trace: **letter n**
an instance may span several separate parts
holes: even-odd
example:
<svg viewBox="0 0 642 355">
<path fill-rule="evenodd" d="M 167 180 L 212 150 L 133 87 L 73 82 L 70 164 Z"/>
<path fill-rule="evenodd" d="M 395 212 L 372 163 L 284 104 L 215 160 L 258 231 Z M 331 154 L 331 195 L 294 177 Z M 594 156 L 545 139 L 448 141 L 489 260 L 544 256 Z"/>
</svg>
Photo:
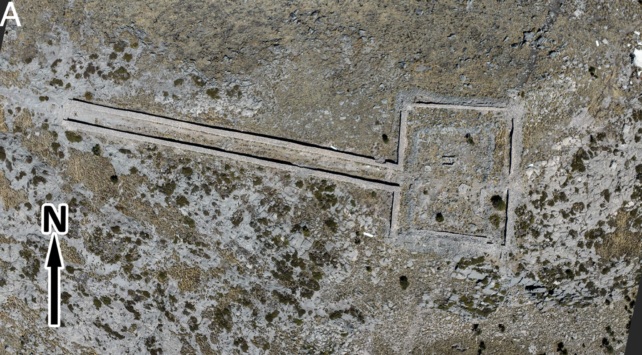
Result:
<svg viewBox="0 0 642 355">
<path fill-rule="evenodd" d="M 58 210 L 57 212 L 53 204 L 49 203 L 42 204 L 41 213 L 41 230 L 43 234 L 50 234 L 54 228 L 58 234 L 65 235 L 68 231 L 68 205 L 63 203 L 58 205 Z"/>
</svg>

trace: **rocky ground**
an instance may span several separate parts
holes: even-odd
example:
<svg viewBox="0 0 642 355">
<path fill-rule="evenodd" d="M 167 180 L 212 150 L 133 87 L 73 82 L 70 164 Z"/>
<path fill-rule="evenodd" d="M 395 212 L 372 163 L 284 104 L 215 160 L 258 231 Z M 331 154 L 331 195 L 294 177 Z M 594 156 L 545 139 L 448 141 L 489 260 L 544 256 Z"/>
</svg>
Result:
<svg viewBox="0 0 642 355">
<path fill-rule="evenodd" d="M 15 3 L 23 27 L 8 24 L 0 59 L 0 354 L 616 354 L 624 352 L 640 274 L 642 215 L 642 109 L 640 71 L 631 54 L 640 47 L 642 5 L 636 1 L 338 1 L 334 2 L 288 1 L 24 1 Z M 495 99 L 522 109 L 518 176 L 510 178 L 522 197 L 508 201 L 508 212 L 516 222 L 496 251 L 451 249 L 449 253 L 405 247 L 389 234 L 391 194 L 160 146 L 65 130 L 56 120 L 62 104 L 73 98 L 309 143 L 390 161 L 396 160 L 399 133 L 398 95 L 416 89 L 462 100 Z M 40 205 L 46 202 L 70 204 L 70 233 L 60 239 L 66 268 L 62 273 L 62 328 L 47 328 L 47 274 L 44 264 L 49 239 L 39 232 Z M 422 227 L 431 228 L 433 205 L 425 205 L 427 217 L 415 216 Z M 490 211 L 477 223 L 490 233 L 496 233 Z M 450 206 L 430 190 L 425 193 L 439 206 Z M 450 224 L 451 230 L 470 232 L 470 225 Z M 465 127 L 475 119 L 464 115 L 459 119 Z M 468 181 L 473 176 L 463 171 L 457 181 Z M 475 144 L 489 154 L 491 143 Z"/>
</svg>

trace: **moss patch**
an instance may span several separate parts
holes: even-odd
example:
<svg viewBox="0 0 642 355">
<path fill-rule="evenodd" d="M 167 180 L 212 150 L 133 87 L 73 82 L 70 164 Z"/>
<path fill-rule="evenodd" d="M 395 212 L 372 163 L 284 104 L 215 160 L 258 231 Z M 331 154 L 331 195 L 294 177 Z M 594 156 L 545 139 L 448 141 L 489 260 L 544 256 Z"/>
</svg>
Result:
<svg viewBox="0 0 642 355">
<path fill-rule="evenodd" d="M 278 316 L 280 312 L 277 310 L 274 311 L 270 313 L 266 314 L 265 319 L 270 323 Z"/>
<path fill-rule="evenodd" d="M 197 76 L 193 75 L 192 74 L 191 78 L 195 85 L 199 87 L 202 87 L 206 85 L 206 84 L 205 80 Z"/>
<path fill-rule="evenodd" d="M 500 221 L 501 219 L 498 215 L 494 214 L 489 217 L 490 224 L 491 223 L 495 228 L 499 228 Z"/>
<path fill-rule="evenodd" d="M 109 77 L 110 77 L 116 81 L 126 81 L 130 79 L 131 78 L 131 74 L 122 66 L 116 70 L 110 73 Z"/>
<path fill-rule="evenodd" d="M 68 141 L 73 143 L 77 143 L 82 141 L 82 137 L 74 132 L 70 131 L 66 131 L 65 134 L 66 137 Z"/>
<path fill-rule="evenodd" d="M 575 154 L 571 163 L 571 167 L 572 171 L 585 172 L 586 168 L 583 161 L 589 159 L 589 156 L 584 149 L 580 148 Z"/>
<path fill-rule="evenodd" d="M 207 95 L 212 99 L 220 99 L 219 90 L 220 89 L 217 88 L 213 89 L 208 89 L 206 92 Z"/>
</svg>

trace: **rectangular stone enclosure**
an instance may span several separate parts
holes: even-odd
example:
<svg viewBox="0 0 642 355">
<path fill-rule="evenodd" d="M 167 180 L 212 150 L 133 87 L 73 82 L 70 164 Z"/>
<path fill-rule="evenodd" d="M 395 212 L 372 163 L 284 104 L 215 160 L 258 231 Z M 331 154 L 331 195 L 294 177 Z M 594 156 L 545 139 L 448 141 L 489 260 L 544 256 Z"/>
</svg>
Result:
<svg viewBox="0 0 642 355">
<path fill-rule="evenodd" d="M 407 125 L 408 142 L 405 155 L 404 170 L 408 182 L 402 186 L 399 227 L 408 231 L 429 231 L 450 233 L 488 238 L 488 242 L 503 244 L 506 226 L 508 182 L 511 160 L 511 136 L 512 122 L 506 118 L 504 112 L 471 108 L 415 107 L 408 112 Z"/>
</svg>

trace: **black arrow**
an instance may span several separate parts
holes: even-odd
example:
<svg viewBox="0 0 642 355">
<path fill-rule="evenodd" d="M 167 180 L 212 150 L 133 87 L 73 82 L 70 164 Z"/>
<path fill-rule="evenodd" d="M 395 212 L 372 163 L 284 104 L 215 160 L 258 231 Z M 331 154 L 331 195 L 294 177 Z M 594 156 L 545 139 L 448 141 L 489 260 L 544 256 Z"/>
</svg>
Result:
<svg viewBox="0 0 642 355">
<path fill-rule="evenodd" d="M 60 253 L 59 244 L 57 234 L 53 233 L 51 239 L 45 265 L 49 272 L 49 305 L 48 322 L 50 327 L 60 327 L 60 268 L 64 267 L 63 257 Z"/>
<path fill-rule="evenodd" d="M 634 310 L 632 306 L 631 309 L 633 310 L 632 318 L 629 324 L 629 334 L 627 343 L 626 348 L 625 355 L 631 355 L 640 354 L 642 350 L 642 337 L 640 336 L 642 333 L 642 307 L 638 306 L 642 301 L 641 290 L 642 292 L 642 277 L 641 277 L 635 304 L 633 302 L 633 306 L 636 306 Z"/>
</svg>

